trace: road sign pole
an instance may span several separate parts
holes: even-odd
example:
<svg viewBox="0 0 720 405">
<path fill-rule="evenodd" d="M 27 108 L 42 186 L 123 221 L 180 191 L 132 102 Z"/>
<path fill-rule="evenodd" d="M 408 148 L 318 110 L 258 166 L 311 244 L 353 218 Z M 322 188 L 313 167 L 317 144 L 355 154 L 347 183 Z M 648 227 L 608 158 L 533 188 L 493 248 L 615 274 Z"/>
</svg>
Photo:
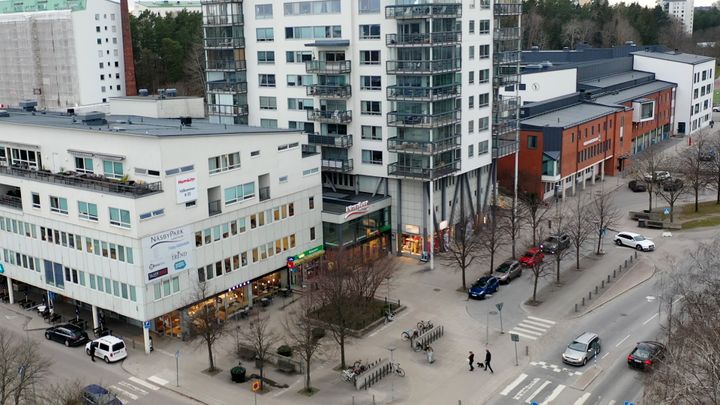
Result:
<svg viewBox="0 0 720 405">
<path fill-rule="evenodd" d="M 502 314 L 503 302 L 501 302 L 496 304 L 496 308 L 498 309 L 500 321 L 500 333 L 503 334 L 504 334 L 503 327 L 502 318 Z"/>
<path fill-rule="evenodd" d="M 178 349 L 175 354 L 176 362 L 176 386 L 179 387 L 179 364 L 180 350 Z"/>
<path fill-rule="evenodd" d="M 517 346 L 517 342 L 514 342 L 515 350 L 516 366 L 518 366 L 518 357 Z"/>
</svg>

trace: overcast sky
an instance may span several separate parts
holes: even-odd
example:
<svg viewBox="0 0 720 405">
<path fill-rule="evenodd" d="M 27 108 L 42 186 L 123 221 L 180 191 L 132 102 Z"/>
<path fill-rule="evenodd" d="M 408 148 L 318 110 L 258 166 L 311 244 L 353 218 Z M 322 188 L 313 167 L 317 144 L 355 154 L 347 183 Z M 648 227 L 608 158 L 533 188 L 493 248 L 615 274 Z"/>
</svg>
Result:
<svg viewBox="0 0 720 405">
<path fill-rule="evenodd" d="M 658 3 L 654 0 L 638 0 L 634 1 L 630 0 L 626 0 L 625 3 L 628 4 L 636 2 L 644 6 L 653 7 Z M 710 6 L 715 0 L 694 0 L 694 7 L 703 6 Z M 621 0 L 609 0 L 609 4 L 616 4 L 622 2 Z"/>
</svg>

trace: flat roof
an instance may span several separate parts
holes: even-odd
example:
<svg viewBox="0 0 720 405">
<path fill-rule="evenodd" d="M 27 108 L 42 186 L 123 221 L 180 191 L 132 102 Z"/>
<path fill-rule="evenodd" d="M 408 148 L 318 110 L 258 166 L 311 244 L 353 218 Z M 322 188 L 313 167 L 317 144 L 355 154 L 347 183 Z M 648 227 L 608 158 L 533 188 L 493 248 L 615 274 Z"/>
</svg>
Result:
<svg viewBox="0 0 720 405">
<path fill-rule="evenodd" d="M 604 88 L 622 84 L 628 82 L 635 80 L 651 78 L 654 77 L 654 73 L 638 71 L 632 70 L 634 71 L 625 72 L 602 77 L 595 78 L 588 80 L 582 81 L 578 83 L 580 85 Z"/>
<path fill-rule="evenodd" d="M 676 87 L 676 84 L 657 80 L 652 82 L 626 89 L 613 92 L 609 94 L 597 97 L 594 101 L 598 103 L 607 104 L 616 104 L 639 99 L 656 92 Z"/>
<path fill-rule="evenodd" d="M 43 0 L 0 0 L 0 14 L 20 13 L 27 12 L 50 11 L 66 10 L 77 11 L 85 10 L 86 6 L 87 0 L 55 0 L 51 1 Z"/>
<path fill-rule="evenodd" d="M 346 207 L 354 205 L 361 202 L 368 201 L 368 204 L 372 204 L 391 198 L 390 196 L 379 194 L 373 195 L 369 193 L 360 192 L 356 194 L 356 192 L 344 190 L 333 190 L 328 188 L 324 188 L 322 197 L 323 203 L 322 211 L 334 214 L 346 214 Z"/>
<path fill-rule="evenodd" d="M 668 52 L 654 52 L 638 51 L 631 53 L 634 55 L 647 57 L 682 63 L 691 64 L 698 64 L 710 61 L 714 61 L 715 59 L 707 56 L 684 53 Z"/>
<path fill-rule="evenodd" d="M 201 8 L 201 1 L 187 1 L 189 0 L 182 1 L 172 0 L 168 1 L 162 0 L 151 0 L 139 1 L 135 0 L 135 4 L 150 8 L 181 8 L 185 7 L 194 8 Z"/>
<path fill-rule="evenodd" d="M 584 102 L 521 120 L 521 127 L 557 127 L 566 128 L 586 122 L 612 113 L 625 107 L 601 105 Z"/>
<path fill-rule="evenodd" d="M 257 127 L 242 125 L 234 125 L 214 124 L 205 119 L 193 119 L 191 126 L 182 126 L 179 119 L 160 119 L 136 116 L 120 115 L 106 115 L 107 124 L 99 125 L 88 125 L 82 122 L 82 116 L 72 116 L 62 113 L 21 112 L 17 110 L 8 110 L 10 116 L 4 117 L 0 116 L 0 122 L 22 125 L 67 129 L 105 133 L 127 134 L 152 137 L 184 137 L 252 134 L 279 134 L 301 132 L 296 130 Z"/>
</svg>

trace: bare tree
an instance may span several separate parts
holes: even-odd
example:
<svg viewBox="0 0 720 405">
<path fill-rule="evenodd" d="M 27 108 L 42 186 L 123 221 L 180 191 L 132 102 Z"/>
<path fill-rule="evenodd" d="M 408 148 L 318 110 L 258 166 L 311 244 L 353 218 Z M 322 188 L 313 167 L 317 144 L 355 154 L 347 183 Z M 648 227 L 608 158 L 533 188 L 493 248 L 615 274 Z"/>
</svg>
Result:
<svg viewBox="0 0 720 405">
<path fill-rule="evenodd" d="M 587 208 L 588 202 L 585 194 L 578 194 L 575 199 L 575 204 L 571 209 L 569 213 L 569 222 L 565 230 L 569 236 L 575 251 L 576 259 L 576 270 L 580 270 L 580 253 L 581 249 L 585 244 L 593 233 L 593 229 L 590 212 Z"/>
<path fill-rule="evenodd" d="M 633 157 L 630 172 L 631 178 L 637 182 L 644 183 L 647 185 L 648 200 L 648 210 L 652 212 L 652 200 L 653 194 L 656 188 L 660 187 L 657 177 L 658 171 L 668 170 L 668 161 L 657 145 L 653 145 Z"/>
<path fill-rule="evenodd" d="M 538 233 L 541 232 L 541 224 L 548 212 L 548 205 L 534 193 L 525 193 L 520 195 L 520 203 L 523 207 L 523 209 L 526 214 L 526 220 L 532 231 L 532 243 L 534 247 L 538 244 Z"/>
<path fill-rule="evenodd" d="M 693 145 L 683 150 L 677 155 L 676 168 L 682 175 L 685 187 L 693 192 L 694 196 L 694 211 L 699 212 L 699 196 L 700 190 L 703 190 L 708 183 L 708 176 L 706 170 L 705 157 L 708 152 L 709 142 L 705 134 L 701 132 L 694 137 Z"/>
<path fill-rule="evenodd" d="M 531 8 L 524 18 L 522 26 L 526 40 L 525 42 L 528 49 L 531 46 L 538 46 L 542 48 L 545 42 L 545 38 L 546 36 L 544 26 L 544 18 L 537 8 Z"/>
<path fill-rule="evenodd" d="M 570 49 L 574 49 L 578 43 L 588 42 L 592 39 L 592 35 L 596 30 L 596 25 L 592 20 L 575 18 L 564 24 L 562 28 L 563 36 Z"/>
<path fill-rule="evenodd" d="M 683 179 L 679 178 L 674 178 L 667 180 L 657 187 L 656 192 L 669 205 L 670 211 L 670 223 L 674 222 L 674 209 L 675 205 L 680 198 L 687 193 L 688 190 L 687 185 Z"/>
<path fill-rule="evenodd" d="M 280 336 L 275 333 L 270 327 L 269 317 L 256 312 L 249 320 L 249 325 L 244 327 L 239 327 L 236 329 L 238 337 L 245 341 L 253 350 L 255 355 L 256 364 L 260 372 L 260 390 L 264 390 L 264 367 L 271 349 L 276 344 L 280 341 Z"/>
<path fill-rule="evenodd" d="M 189 93 L 205 97 L 207 88 L 206 63 L 205 52 L 202 39 L 194 42 L 191 48 L 187 53 L 187 57 L 184 68 L 186 74 L 190 80 L 186 81 Z"/>
<path fill-rule="evenodd" d="M 217 371 L 215 364 L 213 350 L 214 344 L 226 333 L 226 323 L 220 319 L 214 300 L 207 300 L 210 296 L 209 289 L 206 283 L 199 282 L 195 285 L 190 297 L 190 302 L 197 303 L 188 310 L 191 338 L 196 339 L 200 345 L 205 345 L 207 349 L 209 364 L 208 372 L 213 372 Z"/>
<path fill-rule="evenodd" d="M 449 239 L 447 253 L 440 258 L 449 265 L 455 267 L 460 270 L 461 274 L 462 289 L 467 290 L 466 279 L 466 271 L 480 253 L 481 245 L 481 240 L 475 233 L 473 227 L 474 225 L 472 219 L 466 216 L 462 216 Z"/>
<path fill-rule="evenodd" d="M 523 227 L 524 220 L 527 218 L 527 207 L 519 202 L 517 198 L 513 198 L 511 208 L 508 210 L 503 210 L 499 213 L 500 223 L 500 229 L 504 231 L 511 244 L 511 253 L 514 260 L 517 256 L 517 240 Z"/>
<path fill-rule="evenodd" d="M 375 297 L 378 289 L 392 276 L 396 268 L 397 262 L 386 256 L 378 258 L 367 258 L 360 255 L 355 255 L 350 262 L 346 262 L 350 269 L 345 274 L 350 294 L 365 303 L 372 301 Z"/>
<path fill-rule="evenodd" d="M 565 220 L 565 215 L 561 212 L 559 203 L 556 203 L 556 214 L 554 220 L 554 236 L 559 237 L 567 233 L 568 226 Z M 558 238 L 558 246 L 553 256 L 553 262 L 555 263 L 556 271 L 556 283 L 560 285 L 560 275 L 561 265 L 563 261 L 571 252 L 571 250 L 567 248 L 561 248 Z"/>
<path fill-rule="evenodd" d="M 491 214 L 488 222 L 480 226 L 479 229 L 480 249 L 489 266 L 487 274 L 491 275 L 494 270 L 494 265 L 496 253 L 506 244 L 506 235 L 499 227 L 499 217 L 497 211 L 500 209 L 495 205 L 490 205 Z"/>
<path fill-rule="evenodd" d="M 15 337 L 11 333 L 0 329 L 0 405 L 12 404 L 17 405 L 29 403 L 38 403 L 37 398 L 36 386 L 40 385 L 52 363 L 49 359 L 39 353 L 37 343 L 29 339 Z"/>
<path fill-rule="evenodd" d="M 708 147 L 711 159 L 706 164 L 706 172 L 708 184 L 712 184 L 716 189 L 717 194 L 716 199 L 716 204 L 720 204 L 720 131 L 713 131 L 707 140 Z"/>
<path fill-rule="evenodd" d="M 54 384 L 44 390 L 41 400 L 45 403 L 51 403 L 57 405 L 85 405 L 86 403 L 82 393 L 82 384 L 77 379 L 72 381 L 64 381 L 60 383 Z"/>
<path fill-rule="evenodd" d="M 621 217 L 620 213 L 615 204 L 613 194 L 602 190 L 592 197 L 590 210 L 591 222 L 595 224 L 595 228 L 598 238 L 596 253 L 598 255 L 602 254 L 602 243 L 603 237 L 609 227 L 614 226 Z"/>
<path fill-rule="evenodd" d="M 530 268 L 533 278 L 533 286 L 532 303 L 536 304 L 538 303 L 537 298 L 537 291 L 539 279 L 544 277 L 550 272 L 550 267 L 543 262 L 539 262 L 541 263 L 536 263 L 532 266 Z"/>
<path fill-rule="evenodd" d="M 320 339 L 315 335 L 314 330 L 317 324 L 316 320 L 312 318 L 311 314 L 314 307 L 314 296 L 312 291 L 308 291 L 302 298 L 299 309 L 293 311 L 285 318 L 284 325 L 286 336 L 290 341 L 291 345 L 305 363 L 305 391 L 312 394 L 313 390 L 311 384 L 311 363 L 321 346 Z"/>
</svg>

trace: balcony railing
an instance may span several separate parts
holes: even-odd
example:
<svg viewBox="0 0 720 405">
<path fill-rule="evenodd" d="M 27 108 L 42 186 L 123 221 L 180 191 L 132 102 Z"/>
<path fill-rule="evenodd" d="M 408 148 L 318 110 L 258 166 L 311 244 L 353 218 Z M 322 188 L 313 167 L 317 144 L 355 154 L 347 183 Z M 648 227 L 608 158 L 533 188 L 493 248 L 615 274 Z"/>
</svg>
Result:
<svg viewBox="0 0 720 405">
<path fill-rule="evenodd" d="M 308 134 L 308 143 L 312 145 L 316 145 L 328 147 L 343 148 L 348 148 L 353 146 L 353 142 L 352 135 L 349 134 L 345 135 L 330 135 L 314 133 L 312 134 Z"/>
<path fill-rule="evenodd" d="M 339 172 L 344 173 L 349 172 L 353 170 L 353 159 L 348 159 L 344 160 L 340 159 L 322 159 L 321 162 L 322 170 L 324 171 Z"/>
<path fill-rule="evenodd" d="M 350 97 L 352 93 L 350 85 L 320 85 L 316 84 L 307 86 L 307 96 L 315 96 L 323 98 L 346 99 Z"/>
<path fill-rule="evenodd" d="M 519 97 L 504 97 L 494 101 L 493 106 L 493 113 L 495 117 L 502 118 L 515 118 L 518 112 L 520 99 Z"/>
<path fill-rule="evenodd" d="M 400 165 L 399 163 L 392 163 L 388 165 L 388 175 L 402 177 L 422 179 L 435 179 L 446 176 L 460 169 L 460 162 L 458 161 L 448 163 L 442 163 L 434 168 L 427 168 L 421 167 Z"/>
<path fill-rule="evenodd" d="M 458 83 L 444 86 L 430 87 L 406 86 L 397 86 L 395 85 L 387 87 L 387 99 L 393 101 L 411 100 L 434 101 L 458 97 L 461 95 L 461 87 Z"/>
<path fill-rule="evenodd" d="M 239 93 L 247 93 L 247 83 L 245 82 L 232 83 L 224 82 L 208 82 L 208 92 L 216 92 Z"/>
<path fill-rule="evenodd" d="M 124 182 L 90 174 L 70 172 L 60 173 L 53 173 L 48 171 L 34 170 L 14 167 L 0 166 L 0 175 L 5 175 L 22 178 L 33 181 L 38 181 L 94 191 L 132 198 L 138 198 L 157 193 L 162 192 L 162 182 L 146 183 L 137 183 L 133 181 Z"/>
<path fill-rule="evenodd" d="M 452 59 L 430 60 L 391 60 L 386 62 L 386 69 L 388 74 L 429 74 L 450 72 L 459 71 L 461 68 L 461 60 L 457 57 Z"/>
<path fill-rule="evenodd" d="M 495 86 L 502 87 L 519 83 L 521 77 L 517 74 L 501 74 L 503 75 L 496 74 L 493 78 L 493 82 Z"/>
<path fill-rule="evenodd" d="M 217 26 L 236 25 L 240 25 L 244 24 L 243 14 L 231 14 L 227 15 L 203 15 L 203 26 Z"/>
<path fill-rule="evenodd" d="M 307 73 L 324 74 L 346 74 L 351 72 L 351 61 L 347 60 L 339 61 L 329 61 L 313 60 L 311 61 L 306 61 L 305 64 Z"/>
<path fill-rule="evenodd" d="M 494 2 L 493 13 L 496 16 L 505 16 L 520 15 L 522 12 L 522 0 L 497 0 Z"/>
<path fill-rule="evenodd" d="M 494 121 L 492 125 L 492 134 L 494 137 L 498 137 L 515 132 L 518 128 L 518 121 L 515 119 L 509 119 L 507 120 L 502 120 Z"/>
<path fill-rule="evenodd" d="M 512 40 L 519 40 L 521 32 L 519 27 L 508 27 L 506 28 L 498 28 L 494 29 L 493 34 L 493 39 L 497 41 Z"/>
<path fill-rule="evenodd" d="M 352 111 L 348 110 L 343 111 L 341 110 L 320 110 L 317 109 L 313 110 L 307 110 L 307 119 L 313 121 L 323 122 L 328 123 L 333 123 L 344 124 L 352 122 Z"/>
<path fill-rule="evenodd" d="M 493 63 L 497 64 L 501 64 L 520 63 L 520 51 L 507 51 L 505 52 L 496 52 L 493 57 Z"/>
<path fill-rule="evenodd" d="M 230 49 L 241 48 L 245 47 L 245 37 L 206 37 L 205 40 L 205 48 L 223 48 Z"/>
<path fill-rule="evenodd" d="M 435 46 L 459 44 L 462 40 L 462 36 L 461 32 L 439 32 L 435 33 L 425 33 L 403 34 L 386 34 L 386 45 L 389 47 L 410 47 Z"/>
<path fill-rule="evenodd" d="M 267 187 L 260 187 L 259 190 L 259 195 L 260 201 L 264 201 L 267 200 L 271 198 L 270 193 L 270 188 L 269 186 Z"/>
<path fill-rule="evenodd" d="M 19 197 L 7 195 L 4 195 L 0 196 L 0 205 L 17 209 L 22 210 L 22 199 Z"/>
<path fill-rule="evenodd" d="M 218 215 L 222 213 L 222 205 L 220 200 L 214 200 L 208 202 L 208 210 L 209 216 L 211 216 Z"/>
<path fill-rule="evenodd" d="M 462 14 L 462 5 L 460 0 L 448 1 L 442 3 L 432 4 L 398 5 L 392 5 L 386 6 L 385 11 L 386 18 L 405 19 L 430 18 L 459 18 Z"/>
<path fill-rule="evenodd" d="M 208 114 L 213 115 L 236 116 L 248 115 L 248 106 L 247 104 L 235 106 L 231 105 L 208 104 Z"/>
<path fill-rule="evenodd" d="M 500 139 L 493 139 L 492 158 L 495 159 L 501 158 L 507 156 L 516 152 L 518 148 L 518 144 L 516 140 Z"/>
<path fill-rule="evenodd" d="M 429 155 L 459 148 L 461 146 L 459 134 L 451 137 L 435 141 L 424 141 L 407 139 L 403 139 L 395 137 L 388 138 L 387 145 L 388 151 L 398 153 L 408 153 Z"/>
<path fill-rule="evenodd" d="M 450 111 L 449 112 L 439 113 L 430 115 L 430 114 L 403 113 L 399 112 L 389 112 L 387 115 L 387 125 L 397 127 L 433 128 L 453 124 L 459 122 L 461 115 L 460 111 Z"/>
<path fill-rule="evenodd" d="M 207 60 L 207 70 L 212 71 L 242 71 L 246 70 L 246 61 L 224 60 Z"/>
</svg>

